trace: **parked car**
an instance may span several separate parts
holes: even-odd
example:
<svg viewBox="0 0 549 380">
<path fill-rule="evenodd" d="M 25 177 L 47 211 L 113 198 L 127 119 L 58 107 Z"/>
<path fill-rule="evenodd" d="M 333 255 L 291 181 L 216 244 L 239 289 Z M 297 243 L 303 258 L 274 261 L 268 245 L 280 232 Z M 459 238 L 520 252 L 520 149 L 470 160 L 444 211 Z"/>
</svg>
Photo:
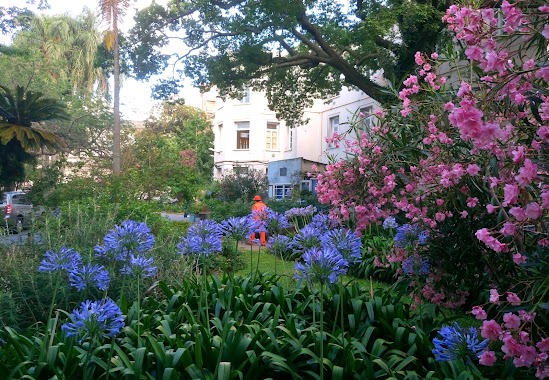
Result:
<svg viewBox="0 0 549 380">
<path fill-rule="evenodd" d="M 45 211 L 44 207 L 40 206 L 35 206 L 28 200 L 26 191 L 11 191 L 2 193 L 2 202 L 0 205 L 0 214 L 4 216 L 3 226 L 7 226 L 11 230 L 20 230 L 30 225 L 33 219 L 35 219 L 43 215 Z"/>
</svg>

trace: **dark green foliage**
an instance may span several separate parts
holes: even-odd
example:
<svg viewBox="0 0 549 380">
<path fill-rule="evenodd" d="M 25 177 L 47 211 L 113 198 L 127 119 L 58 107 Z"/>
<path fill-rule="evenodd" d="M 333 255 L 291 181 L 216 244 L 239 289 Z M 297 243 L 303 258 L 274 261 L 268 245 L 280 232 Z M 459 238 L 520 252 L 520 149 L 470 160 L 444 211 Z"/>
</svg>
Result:
<svg viewBox="0 0 549 380">
<path fill-rule="evenodd" d="M 299 284 L 286 289 L 275 275 L 252 277 L 208 277 L 207 283 L 191 275 L 176 288 L 161 281 L 141 303 L 140 331 L 137 335 L 136 304 L 126 304 L 121 308 L 126 316 L 126 327 L 114 340 L 80 346 L 58 330 L 66 318 L 63 312 L 48 324 L 48 333 L 36 332 L 31 338 L 4 327 L 0 336 L 6 344 L 0 347 L 0 375 L 3 379 L 30 378 L 106 378 L 116 379 L 129 378 L 196 379 L 318 379 L 319 346 L 324 345 L 325 378 L 338 379 L 480 379 L 480 372 L 461 361 L 437 364 L 431 356 L 431 341 L 438 323 L 425 317 L 418 320 L 407 304 L 386 294 L 372 298 L 358 285 L 347 286 L 341 291 L 338 284 L 324 292 L 324 336 L 320 335 L 318 314 L 319 306 L 317 290 Z M 513 369 L 503 363 L 497 369 L 504 377 L 526 379 L 530 371 Z M 205 309 L 200 307 L 203 297 L 208 301 L 210 326 L 201 325 Z M 340 294 L 343 294 L 344 331 L 339 322 Z M 482 368 L 484 375 L 496 373 L 494 368 Z"/>
<path fill-rule="evenodd" d="M 204 200 L 204 202 L 210 211 L 210 218 L 214 220 L 219 222 L 233 216 L 237 216 L 239 217 L 247 215 L 251 213 L 252 202 L 246 200 L 240 199 L 236 199 L 232 201 L 225 201 L 214 198 L 208 198 Z"/>
<path fill-rule="evenodd" d="M 322 0 L 313 2 L 300 0 L 284 1 L 264 0 L 256 1 L 213 2 L 206 0 L 178 1 L 164 7 L 155 3 L 137 13 L 135 26 L 129 34 L 133 49 L 131 56 L 136 77 L 145 79 L 164 70 L 170 57 L 159 53 L 169 42 L 169 32 L 180 32 L 185 43 L 191 48 L 189 53 L 178 55 L 176 66 L 180 64 L 185 74 L 194 80 L 195 85 L 205 88 L 217 87 L 221 96 L 240 97 L 245 86 L 266 92 L 270 108 L 277 112 L 277 116 L 293 124 L 300 123 L 303 109 L 312 104 L 312 99 L 336 95 L 345 86 L 359 89 L 378 101 L 387 101 L 387 94 L 370 79 L 370 74 L 383 67 L 386 77 L 397 83 L 416 68 L 413 57 L 416 51 L 432 52 L 439 39 L 442 27 L 441 18 L 448 4 L 443 1 L 390 1 L 386 2 L 366 1 L 350 2 L 344 6 L 337 2 Z"/>
<path fill-rule="evenodd" d="M 19 85 L 13 90 L 0 84 L 0 186 L 9 189 L 13 188 L 15 182 L 20 181 L 24 178 L 24 163 L 34 163 L 34 155 L 42 152 L 44 148 L 52 152 L 66 145 L 64 141 L 57 135 L 42 128 L 38 128 L 31 124 L 60 119 L 68 119 L 64 104 L 56 99 L 45 97 L 43 93 L 28 90 Z"/>
<path fill-rule="evenodd" d="M 240 199 L 251 202 L 253 197 L 258 194 L 262 194 L 267 190 L 268 180 L 266 175 L 264 172 L 254 169 L 249 169 L 245 172 L 233 172 L 224 174 L 222 178 L 219 182 L 219 189 L 212 196 L 223 201 L 228 202 Z"/>
</svg>

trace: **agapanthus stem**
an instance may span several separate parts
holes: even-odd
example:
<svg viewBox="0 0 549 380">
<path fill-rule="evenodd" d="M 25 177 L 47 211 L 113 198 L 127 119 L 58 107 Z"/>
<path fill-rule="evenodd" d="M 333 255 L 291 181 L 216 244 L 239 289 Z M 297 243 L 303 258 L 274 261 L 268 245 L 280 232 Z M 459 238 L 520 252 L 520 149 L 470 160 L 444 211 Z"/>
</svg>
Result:
<svg viewBox="0 0 549 380">
<path fill-rule="evenodd" d="M 320 300 L 320 380 L 324 380 L 324 366 L 323 362 L 324 356 L 324 349 L 323 345 L 324 337 L 324 329 L 323 306 L 323 295 L 324 287 L 322 281 L 320 284 L 320 294 L 319 292 Z"/>
</svg>

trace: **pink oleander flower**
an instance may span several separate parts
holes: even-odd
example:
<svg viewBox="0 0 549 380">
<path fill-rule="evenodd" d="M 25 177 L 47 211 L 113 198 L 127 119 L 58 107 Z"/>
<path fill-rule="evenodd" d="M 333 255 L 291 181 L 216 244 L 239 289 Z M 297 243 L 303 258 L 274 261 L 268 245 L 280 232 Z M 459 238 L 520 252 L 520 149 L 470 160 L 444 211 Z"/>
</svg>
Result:
<svg viewBox="0 0 549 380">
<path fill-rule="evenodd" d="M 521 326 L 521 322 L 520 318 L 516 315 L 512 313 L 505 313 L 503 316 L 503 320 L 505 323 L 505 327 L 509 329 L 517 329 Z"/>
<path fill-rule="evenodd" d="M 483 321 L 481 328 L 481 336 L 486 339 L 488 339 L 492 341 L 498 341 L 500 336 L 503 334 L 502 328 L 501 327 L 496 321 L 492 319 L 493 320 L 487 320 Z"/>
<path fill-rule="evenodd" d="M 468 207 L 473 208 L 477 205 L 479 200 L 478 199 L 477 197 L 472 197 L 474 198 L 467 198 L 467 202 L 466 203 Z"/>
<path fill-rule="evenodd" d="M 520 356 L 513 358 L 513 364 L 517 367 L 529 367 L 533 365 L 538 355 L 537 351 L 536 351 L 535 347 L 524 345 L 520 345 Z"/>
<path fill-rule="evenodd" d="M 518 253 L 516 253 L 512 255 L 513 259 L 513 261 L 516 265 L 520 265 L 526 263 L 527 259 L 527 257 Z"/>
<path fill-rule="evenodd" d="M 513 207 L 509 210 L 509 214 L 510 214 L 515 217 L 516 220 L 519 221 L 523 221 L 527 220 L 527 216 L 525 210 L 520 207 Z"/>
<path fill-rule="evenodd" d="M 487 317 L 487 313 L 483 309 L 481 306 L 474 306 L 471 311 L 472 315 L 474 315 L 476 319 L 481 320 L 485 320 Z"/>
<path fill-rule="evenodd" d="M 422 57 L 421 52 L 417 51 L 414 56 L 415 60 L 415 63 L 419 66 L 423 65 L 424 63 L 424 61 Z"/>
<path fill-rule="evenodd" d="M 499 300 L 500 296 L 497 291 L 496 289 L 490 289 L 490 297 L 489 299 L 490 303 L 497 304 L 499 304 Z"/>
<path fill-rule="evenodd" d="M 504 197 L 503 206 L 508 207 L 506 206 L 512 205 L 517 203 L 519 194 L 520 194 L 520 190 L 518 186 L 513 184 L 506 184 L 504 187 Z"/>
<path fill-rule="evenodd" d="M 549 337 L 545 337 L 547 338 L 544 338 L 537 343 L 536 346 L 541 352 L 548 352 L 549 350 Z"/>
<path fill-rule="evenodd" d="M 530 202 L 525 208 L 524 211 L 526 216 L 530 219 L 536 219 L 540 217 L 542 211 L 538 203 L 534 202 Z"/>
<path fill-rule="evenodd" d="M 534 319 L 536 315 L 536 313 L 525 311 L 527 310 L 519 310 L 518 313 L 520 318 L 525 322 L 532 322 Z"/>
<path fill-rule="evenodd" d="M 515 293 L 511 292 L 507 292 L 507 300 L 511 305 L 516 306 L 520 305 L 521 304 L 521 300 L 520 299 Z"/>
<path fill-rule="evenodd" d="M 469 175 L 474 176 L 478 175 L 480 171 L 480 167 L 476 164 L 469 164 L 466 170 Z"/>
<path fill-rule="evenodd" d="M 505 222 L 501 229 L 500 228 L 500 233 L 501 233 L 505 236 L 513 236 L 516 232 L 516 226 L 514 223 L 510 222 Z"/>
<path fill-rule="evenodd" d="M 495 206 L 491 204 L 487 204 L 486 207 L 488 213 L 491 214 L 500 207 L 496 206 Z"/>
<path fill-rule="evenodd" d="M 486 366 L 492 366 L 496 361 L 496 356 L 494 351 L 485 351 L 478 356 L 479 360 L 479 364 Z"/>
</svg>

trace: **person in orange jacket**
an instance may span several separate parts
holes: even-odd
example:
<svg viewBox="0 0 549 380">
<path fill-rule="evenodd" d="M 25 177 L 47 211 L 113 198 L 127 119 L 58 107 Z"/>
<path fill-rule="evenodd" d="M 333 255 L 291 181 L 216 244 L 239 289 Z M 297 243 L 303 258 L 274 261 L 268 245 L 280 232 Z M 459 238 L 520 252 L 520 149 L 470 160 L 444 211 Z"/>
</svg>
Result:
<svg viewBox="0 0 549 380">
<path fill-rule="evenodd" d="M 257 194 L 253 199 L 255 202 L 252 207 L 252 214 L 255 220 L 259 221 L 260 220 L 265 216 L 263 215 L 266 210 L 267 206 L 262 201 L 261 197 Z M 260 235 L 260 242 L 262 246 L 266 246 L 266 232 L 261 230 Z M 255 233 L 253 233 L 250 238 L 252 242 L 255 238 Z"/>
</svg>

